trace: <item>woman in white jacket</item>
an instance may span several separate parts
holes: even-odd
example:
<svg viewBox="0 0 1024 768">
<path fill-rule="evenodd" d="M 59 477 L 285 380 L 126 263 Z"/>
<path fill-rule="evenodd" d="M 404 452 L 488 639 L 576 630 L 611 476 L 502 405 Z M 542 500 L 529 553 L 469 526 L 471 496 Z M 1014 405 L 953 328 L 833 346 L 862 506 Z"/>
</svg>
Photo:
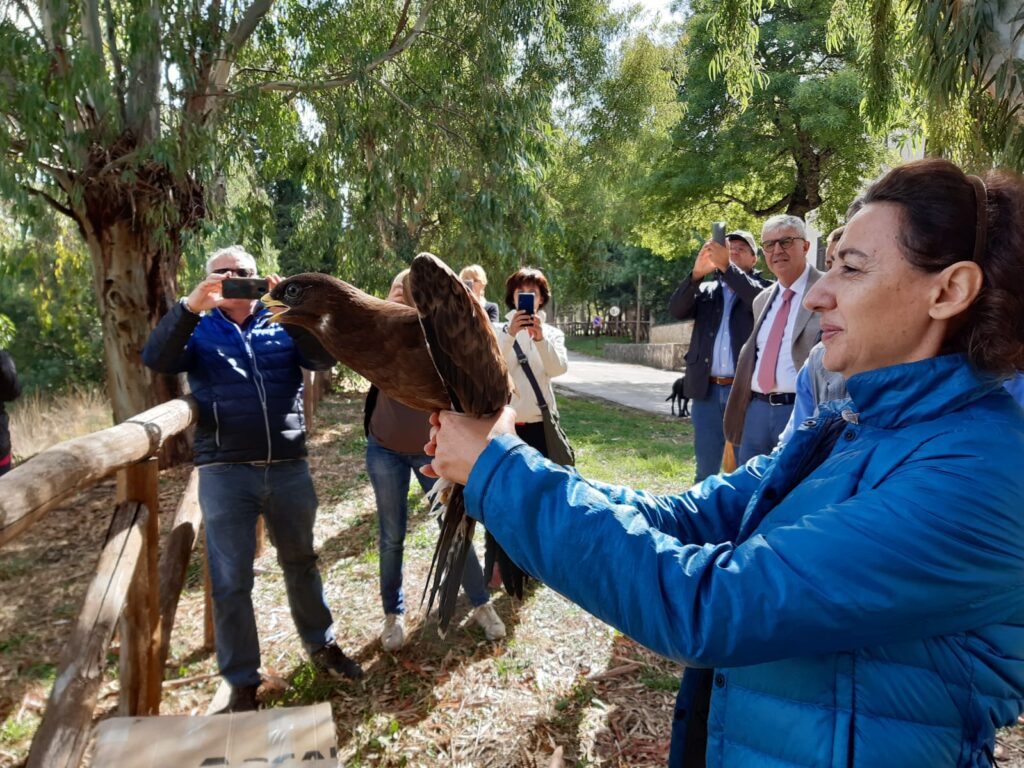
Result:
<svg viewBox="0 0 1024 768">
<path fill-rule="evenodd" d="M 563 332 L 553 326 L 545 324 L 544 309 L 551 297 L 549 282 L 540 270 L 524 266 L 506 279 L 505 303 L 510 310 L 498 334 L 499 344 L 514 381 L 515 391 L 510 404 L 517 414 L 516 432 L 522 440 L 547 456 L 541 408 L 533 388 L 514 347 L 517 342 L 553 415 L 558 413 L 551 380 L 567 371 L 568 360 Z M 520 294 L 534 293 L 534 312 L 519 310 Z"/>
</svg>

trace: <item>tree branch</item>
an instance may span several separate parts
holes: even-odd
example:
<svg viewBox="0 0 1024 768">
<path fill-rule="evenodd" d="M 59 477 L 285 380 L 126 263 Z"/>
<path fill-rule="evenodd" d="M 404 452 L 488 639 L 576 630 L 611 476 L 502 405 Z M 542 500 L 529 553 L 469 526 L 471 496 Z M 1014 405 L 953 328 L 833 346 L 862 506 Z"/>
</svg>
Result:
<svg viewBox="0 0 1024 768">
<path fill-rule="evenodd" d="M 128 120 L 126 125 L 139 142 L 146 143 L 155 139 L 159 132 L 159 94 L 161 86 L 161 45 L 160 28 L 161 12 L 158 0 L 147 0 L 135 23 L 147 26 L 145 40 L 141 39 L 136 42 L 129 68 L 133 76 L 128 89 L 126 105 Z"/>
<path fill-rule="evenodd" d="M 258 90 L 266 92 L 307 92 L 329 90 L 347 86 L 405 51 L 423 31 L 434 0 L 424 0 L 412 29 L 398 42 L 374 58 L 363 67 L 344 75 L 317 82 L 302 82 L 294 80 L 280 80 L 263 82 L 255 86 Z"/>
<path fill-rule="evenodd" d="M 100 61 L 104 61 L 103 41 L 100 30 L 99 13 L 97 0 L 83 0 L 81 9 L 82 21 L 82 37 L 94 54 Z"/>
<path fill-rule="evenodd" d="M 215 66 L 210 81 L 210 89 L 214 94 L 218 94 L 226 87 L 232 67 L 237 57 L 238 52 L 244 47 L 260 22 L 270 10 L 274 0 L 253 0 L 250 6 L 246 9 L 233 28 L 229 33 L 220 57 Z M 207 111 L 212 111 L 217 104 L 212 98 Z"/>
<path fill-rule="evenodd" d="M 397 42 L 400 34 L 403 32 L 408 23 L 408 16 L 411 0 L 405 0 L 398 24 L 394 34 L 389 44 L 389 48 L 393 48 Z"/>
<path fill-rule="evenodd" d="M 44 191 L 26 185 L 23 187 L 28 194 L 40 197 L 59 212 L 72 219 L 76 219 L 75 213 L 71 208 L 64 205 Z"/>
<path fill-rule="evenodd" d="M 424 123 L 435 127 L 448 135 L 452 138 L 470 147 L 470 143 L 467 139 L 448 127 L 425 117 L 423 111 L 411 105 L 400 97 L 393 89 L 378 79 L 371 79 L 371 82 L 375 84 L 402 106 L 414 114 L 417 114 Z"/>
<path fill-rule="evenodd" d="M 21 0 L 15 0 L 16 5 L 41 43 L 48 48 L 48 42 L 47 37 L 37 23 L 30 10 Z"/>
<path fill-rule="evenodd" d="M 113 11 L 110 0 L 104 0 L 104 13 L 106 17 L 106 30 L 107 44 L 110 51 L 115 80 L 115 89 L 118 99 L 122 126 L 127 125 L 126 85 L 124 69 L 116 38 L 116 32 Z"/>
</svg>

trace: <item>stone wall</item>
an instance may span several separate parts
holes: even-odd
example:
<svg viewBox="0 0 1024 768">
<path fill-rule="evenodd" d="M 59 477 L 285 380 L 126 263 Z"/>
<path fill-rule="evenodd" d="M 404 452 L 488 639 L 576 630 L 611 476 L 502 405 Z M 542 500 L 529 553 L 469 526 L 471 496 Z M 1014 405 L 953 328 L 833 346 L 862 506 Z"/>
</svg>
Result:
<svg viewBox="0 0 1024 768">
<path fill-rule="evenodd" d="M 687 321 L 656 325 L 650 329 L 650 340 L 652 344 L 671 343 L 682 344 L 688 347 L 693 326 L 693 321 Z"/>
<path fill-rule="evenodd" d="M 684 358 L 688 345 L 673 343 L 653 343 L 649 344 L 605 344 L 603 348 L 605 357 L 614 361 L 644 365 L 665 370 L 681 371 L 684 364 Z"/>
</svg>

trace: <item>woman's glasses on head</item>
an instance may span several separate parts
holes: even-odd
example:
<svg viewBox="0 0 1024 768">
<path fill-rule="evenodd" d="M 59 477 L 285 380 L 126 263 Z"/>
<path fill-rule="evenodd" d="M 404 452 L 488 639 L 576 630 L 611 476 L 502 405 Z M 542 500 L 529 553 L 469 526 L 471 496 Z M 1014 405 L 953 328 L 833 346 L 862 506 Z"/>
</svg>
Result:
<svg viewBox="0 0 1024 768">
<path fill-rule="evenodd" d="M 245 278 L 255 277 L 256 271 L 244 268 L 221 268 L 217 269 L 211 270 L 211 274 L 219 274 L 224 275 L 231 274 L 236 277 Z"/>
</svg>

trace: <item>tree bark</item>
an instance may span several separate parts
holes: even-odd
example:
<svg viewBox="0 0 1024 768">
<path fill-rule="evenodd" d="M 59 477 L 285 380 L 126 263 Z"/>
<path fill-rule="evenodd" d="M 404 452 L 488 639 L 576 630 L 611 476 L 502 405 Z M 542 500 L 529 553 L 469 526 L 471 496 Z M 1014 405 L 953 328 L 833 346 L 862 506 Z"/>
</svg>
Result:
<svg viewBox="0 0 1024 768">
<path fill-rule="evenodd" d="M 115 422 L 119 423 L 139 413 L 182 394 L 178 377 L 155 374 L 142 363 L 141 353 L 151 331 L 177 298 L 176 272 L 181 256 L 172 243 L 161 247 L 157 244 L 155 232 L 144 230 L 139 217 L 133 219 L 120 217 L 99 221 L 86 217 L 80 221 L 92 258 L 94 284 L 103 331 L 108 393 L 112 405 Z M 165 443 L 161 453 L 162 467 L 188 459 L 190 451 L 187 440 L 179 435 Z"/>
</svg>

